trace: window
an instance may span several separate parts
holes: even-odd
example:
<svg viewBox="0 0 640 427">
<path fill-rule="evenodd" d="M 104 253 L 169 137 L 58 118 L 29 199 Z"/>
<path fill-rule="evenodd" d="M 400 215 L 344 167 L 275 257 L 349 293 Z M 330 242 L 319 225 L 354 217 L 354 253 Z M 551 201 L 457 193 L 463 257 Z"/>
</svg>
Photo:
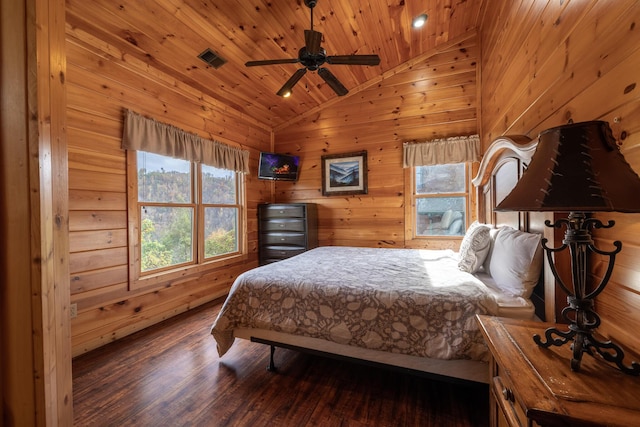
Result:
<svg viewBox="0 0 640 427">
<path fill-rule="evenodd" d="M 240 223 L 241 213 L 239 175 L 233 171 L 137 150 L 136 158 L 137 178 L 137 207 L 139 236 L 134 236 L 139 242 L 139 273 L 143 275 L 183 266 L 195 265 L 240 252 Z"/>
<path fill-rule="evenodd" d="M 468 167 L 466 163 L 422 166 L 415 167 L 414 186 L 415 209 L 414 213 L 416 236 L 463 236 L 466 229 L 468 198 Z"/>
</svg>

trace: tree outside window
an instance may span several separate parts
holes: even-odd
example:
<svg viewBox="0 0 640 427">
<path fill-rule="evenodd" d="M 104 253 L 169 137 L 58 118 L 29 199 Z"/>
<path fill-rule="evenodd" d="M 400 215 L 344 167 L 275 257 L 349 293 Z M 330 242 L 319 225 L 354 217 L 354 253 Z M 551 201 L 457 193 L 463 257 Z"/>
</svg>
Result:
<svg viewBox="0 0 640 427">
<path fill-rule="evenodd" d="M 205 258 L 214 257 L 239 251 L 237 234 L 238 226 L 237 187 L 236 173 L 232 171 L 216 168 L 202 164 L 202 203 L 204 211 L 204 222 Z"/>
<path fill-rule="evenodd" d="M 204 262 L 214 258 L 239 252 L 239 228 L 240 208 L 238 190 L 238 177 L 235 172 L 160 155 L 137 151 L 138 204 L 140 239 L 140 272 L 144 273 Z"/>
</svg>

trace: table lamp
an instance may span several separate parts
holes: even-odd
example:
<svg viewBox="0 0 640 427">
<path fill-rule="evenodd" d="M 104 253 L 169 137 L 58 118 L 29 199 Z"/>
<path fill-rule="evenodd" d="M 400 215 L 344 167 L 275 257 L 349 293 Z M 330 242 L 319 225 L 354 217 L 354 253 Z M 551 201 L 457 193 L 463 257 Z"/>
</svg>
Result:
<svg viewBox="0 0 640 427">
<path fill-rule="evenodd" d="M 547 247 L 547 239 L 542 239 L 542 245 L 557 283 L 567 294 L 568 306 L 563 309 L 562 316 L 568 323 L 568 330 L 564 331 L 554 328 L 546 329 L 544 341 L 538 334 L 532 338 L 540 347 L 561 346 L 571 341 L 572 357 L 570 364 L 573 371 L 579 371 L 583 352 L 616 365 L 622 371 L 631 375 L 640 375 L 640 364 L 634 361 L 629 364 L 624 363 L 624 351 L 611 341 L 598 340 L 593 334 L 602 321 L 594 309 L 594 298 L 604 290 L 613 270 L 616 254 L 620 252 L 623 244 L 619 241 L 613 242 L 614 249 L 610 251 L 602 250 L 594 246 L 591 230 L 611 228 L 616 223 L 610 219 L 606 225 L 598 219 L 590 217 L 589 213 L 607 211 L 634 213 L 640 212 L 640 179 L 621 154 L 607 121 L 591 121 L 564 125 L 540 132 L 537 148 L 528 167 L 515 187 L 495 209 L 499 211 L 539 211 L 568 212 L 568 217 L 553 222 L 545 221 L 547 227 L 559 228 L 566 227 L 562 245 L 558 247 Z M 608 268 L 597 286 L 588 286 L 590 252 L 608 257 Z M 561 278 L 553 261 L 553 253 L 570 250 L 572 283 L 569 287 Z"/>
</svg>

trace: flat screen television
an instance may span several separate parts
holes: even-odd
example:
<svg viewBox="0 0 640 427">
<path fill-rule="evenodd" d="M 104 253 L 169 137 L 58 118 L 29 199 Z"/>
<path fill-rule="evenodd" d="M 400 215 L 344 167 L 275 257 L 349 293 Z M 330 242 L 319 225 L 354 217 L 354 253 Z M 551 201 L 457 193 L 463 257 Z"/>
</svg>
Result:
<svg viewBox="0 0 640 427">
<path fill-rule="evenodd" d="M 258 175 L 258 179 L 280 180 L 295 181 L 298 179 L 299 167 L 299 156 L 262 152 L 260 156 Z"/>
</svg>

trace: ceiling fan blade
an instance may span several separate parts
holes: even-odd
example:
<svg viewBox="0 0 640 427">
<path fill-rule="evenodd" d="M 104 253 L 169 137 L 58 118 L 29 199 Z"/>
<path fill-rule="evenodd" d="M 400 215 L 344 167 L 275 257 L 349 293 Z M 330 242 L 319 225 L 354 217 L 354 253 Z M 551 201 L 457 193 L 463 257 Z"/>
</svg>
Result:
<svg viewBox="0 0 640 427">
<path fill-rule="evenodd" d="M 249 67 L 256 66 L 268 65 L 283 64 L 296 63 L 300 62 L 298 58 L 292 59 L 283 59 L 265 60 L 249 61 L 245 63 L 245 66 Z"/>
<path fill-rule="evenodd" d="M 341 65 L 379 65 L 380 59 L 378 55 L 372 54 L 374 55 L 350 55 L 326 56 L 326 62 L 330 64 Z"/>
<path fill-rule="evenodd" d="M 295 85 L 304 75 L 307 71 L 306 67 L 301 69 L 297 70 L 282 87 L 277 93 L 278 96 L 286 96 L 291 93 L 292 89 Z"/>
<path fill-rule="evenodd" d="M 307 51 L 308 52 L 313 55 L 319 53 L 321 49 L 321 45 L 322 33 L 312 30 L 304 30 L 305 38 L 305 43 Z"/>
<path fill-rule="evenodd" d="M 342 84 L 328 69 L 324 68 L 319 68 L 318 73 L 325 81 L 335 92 L 338 96 L 342 96 L 347 95 L 348 91 Z"/>
</svg>

